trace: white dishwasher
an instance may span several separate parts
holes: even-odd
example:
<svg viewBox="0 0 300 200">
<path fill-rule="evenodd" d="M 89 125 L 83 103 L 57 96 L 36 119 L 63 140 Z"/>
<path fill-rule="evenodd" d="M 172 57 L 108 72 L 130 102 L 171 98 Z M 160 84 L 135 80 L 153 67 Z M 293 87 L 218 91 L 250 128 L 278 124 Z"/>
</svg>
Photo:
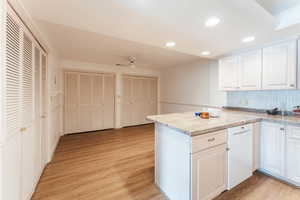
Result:
<svg viewBox="0 0 300 200">
<path fill-rule="evenodd" d="M 252 176 L 253 172 L 252 173 L 253 153 L 253 127 L 252 123 L 247 125 L 241 126 L 228 129 L 228 189 L 231 189 L 242 182 L 248 178 Z"/>
</svg>

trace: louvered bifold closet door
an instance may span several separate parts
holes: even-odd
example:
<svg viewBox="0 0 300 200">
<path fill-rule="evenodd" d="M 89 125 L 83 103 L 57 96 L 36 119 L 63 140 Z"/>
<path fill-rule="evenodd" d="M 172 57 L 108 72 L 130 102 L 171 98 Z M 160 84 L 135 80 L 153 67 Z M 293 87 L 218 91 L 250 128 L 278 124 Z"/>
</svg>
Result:
<svg viewBox="0 0 300 200">
<path fill-rule="evenodd" d="M 65 98 L 64 125 L 65 133 L 69 134 L 70 133 L 74 133 L 79 132 L 79 74 L 70 72 L 71 73 L 65 73 Z"/>
<path fill-rule="evenodd" d="M 4 138 L 6 142 L 2 147 L 3 155 L 2 162 L 3 160 L 2 172 L 3 192 L 3 199 L 8 200 L 21 200 L 21 186 L 20 182 L 21 172 L 21 143 L 20 130 L 21 120 L 20 107 L 21 97 L 20 93 L 21 75 L 22 71 L 21 70 L 21 30 L 19 24 L 14 19 L 12 15 L 8 14 L 6 18 L 6 30 L 5 67 L 4 75 L 5 79 L 4 81 L 5 87 L 4 101 L 5 105 L 4 116 L 6 130 Z"/>
<path fill-rule="evenodd" d="M 35 164 L 36 180 L 42 169 L 42 140 L 41 136 L 42 132 L 41 125 L 41 76 L 42 69 L 41 64 L 41 53 L 39 49 L 35 47 L 34 54 L 34 111 L 35 131 L 34 130 L 35 137 L 34 135 L 35 141 Z"/>
<path fill-rule="evenodd" d="M 41 130 L 42 137 L 41 135 L 42 141 L 42 163 L 43 167 L 46 163 L 47 161 L 47 149 L 46 145 L 47 127 L 47 117 L 48 119 L 47 107 L 48 103 L 47 98 L 48 94 L 47 93 L 47 62 L 46 55 L 42 55 L 42 70 L 41 79 L 42 83 L 41 94 L 41 99 L 42 97 L 41 104 L 42 102 L 41 111 L 42 116 L 41 118 L 42 122 L 41 123 Z"/>
<path fill-rule="evenodd" d="M 31 38 L 24 34 L 23 37 L 23 43 L 22 56 L 23 60 L 22 65 L 22 84 L 21 88 L 22 100 L 21 104 L 22 106 L 22 163 L 22 195 L 23 199 L 29 198 L 34 187 L 35 179 L 35 153 L 36 147 L 35 143 L 34 122 L 33 92 L 34 87 L 33 86 L 33 78 L 34 74 L 33 61 L 33 44 Z"/>
<path fill-rule="evenodd" d="M 20 108 L 21 97 L 20 93 L 21 75 L 22 71 L 21 70 L 21 31 L 19 26 L 13 19 L 10 15 L 7 15 L 6 34 L 6 75 L 5 73 L 6 81 L 6 92 L 5 96 L 6 112 L 6 123 L 7 131 L 8 135 L 12 135 L 18 133 L 20 128 L 21 123 Z"/>
</svg>

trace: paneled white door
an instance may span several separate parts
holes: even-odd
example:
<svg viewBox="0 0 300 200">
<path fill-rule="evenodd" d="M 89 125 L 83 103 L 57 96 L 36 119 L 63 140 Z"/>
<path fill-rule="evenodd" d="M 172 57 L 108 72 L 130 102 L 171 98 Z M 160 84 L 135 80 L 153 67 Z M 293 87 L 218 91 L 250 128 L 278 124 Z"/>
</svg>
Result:
<svg viewBox="0 0 300 200">
<path fill-rule="evenodd" d="M 110 74 L 84 73 L 78 72 L 65 72 L 65 115 L 64 119 L 65 123 L 65 133 L 69 134 L 72 133 L 92 131 L 114 128 L 115 116 L 115 79 L 114 75 Z"/>
<path fill-rule="evenodd" d="M 115 79 L 114 75 L 104 75 L 103 78 L 103 101 L 104 105 L 103 116 L 103 128 L 101 129 L 107 129 L 112 128 L 114 127 L 115 117 Z"/>
<path fill-rule="evenodd" d="M 145 119 L 148 116 L 157 114 L 157 96 L 158 98 L 157 91 L 157 79 L 155 78 L 124 75 L 122 79 L 123 86 L 122 101 L 122 127 L 131 126 L 144 124 L 151 123 Z"/>
<path fill-rule="evenodd" d="M 65 88 L 65 96 L 64 113 L 65 117 L 64 124 L 65 133 L 72 133 L 79 132 L 79 111 L 78 107 L 79 103 L 79 74 L 77 73 L 73 73 L 69 72 L 65 74 L 65 82 L 64 80 Z"/>
<path fill-rule="evenodd" d="M 79 74 L 79 122 L 79 131 L 82 132 L 88 131 L 92 131 L 92 109 L 92 78 L 93 78 L 90 74 L 86 74 L 82 73 L 83 74 Z"/>
</svg>

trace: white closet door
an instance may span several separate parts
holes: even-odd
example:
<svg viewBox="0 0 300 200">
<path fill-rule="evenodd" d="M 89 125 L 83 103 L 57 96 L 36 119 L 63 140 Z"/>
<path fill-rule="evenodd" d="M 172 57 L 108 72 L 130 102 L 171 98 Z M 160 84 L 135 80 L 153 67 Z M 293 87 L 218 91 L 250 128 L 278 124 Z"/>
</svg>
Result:
<svg viewBox="0 0 300 200">
<path fill-rule="evenodd" d="M 79 100 L 79 118 L 80 130 L 81 132 L 94 130 L 92 128 L 92 81 L 92 76 L 88 74 L 83 74 L 83 73 L 79 75 L 79 85 L 80 83 L 79 90 L 79 95 L 80 93 Z"/>
<path fill-rule="evenodd" d="M 143 79 L 138 78 L 134 78 L 133 81 L 133 96 L 132 94 L 133 104 L 132 109 L 133 115 L 133 119 L 132 123 L 135 125 L 142 124 L 143 107 Z"/>
<path fill-rule="evenodd" d="M 66 73 L 65 76 L 65 118 L 64 122 L 65 129 L 65 133 L 74 133 L 79 131 L 79 111 L 78 107 L 79 103 L 79 75 L 76 73 Z"/>
<path fill-rule="evenodd" d="M 39 49 L 35 48 L 35 57 L 34 61 L 35 69 L 35 76 L 34 81 L 35 79 L 34 90 L 34 104 L 35 110 L 34 115 L 35 113 L 35 132 L 34 130 L 35 136 L 35 165 L 36 179 L 38 179 L 42 169 L 42 148 L 41 127 L 41 53 Z"/>
<path fill-rule="evenodd" d="M 21 74 L 21 30 L 19 25 L 9 13 L 6 18 L 6 28 L 5 69 L 5 95 L 4 99 L 5 103 L 5 113 L 4 117 L 6 130 L 5 133 L 7 133 L 4 137 L 7 141 L 3 148 L 3 165 L 2 169 L 3 175 L 2 179 L 3 183 L 3 199 L 16 200 L 21 200 L 21 183 L 20 185 L 21 177 L 21 149 L 20 120 L 20 106 L 21 98 L 20 94 Z"/>
<path fill-rule="evenodd" d="M 115 110 L 115 79 L 113 75 L 104 75 L 104 100 L 103 98 L 104 104 L 104 113 L 103 111 L 104 118 L 103 125 L 104 129 L 114 128 Z"/>
<path fill-rule="evenodd" d="M 23 48 L 23 58 L 22 81 L 22 126 L 23 128 L 22 135 L 22 193 L 23 199 L 29 198 L 34 187 L 35 177 L 35 141 L 36 143 L 33 124 L 34 109 L 33 104 L 33 44 L 30 38 L 24 35 Z"/>
<path fill-rule="evenodd" d="M 147 78 L 143 79 L 142 80 L 142 92 L 141 101 L 142 99 L 141 106 L 140 118 L 141 124 L 143 124 L 148 123 L 146 119 L 147 114 L 148 116 L 149 105 L 150 107 L 149 100 L 149 94 L 150 88 L 149 79 L 145 79 Z"/>
<path fill-rule="evenodd" d="M 41 109 L 42 118 L 41 125 L 41 138 L 42 144 L 41 142 L 42 150 L 42 163 L 43 167 L 44 167 L 47 161 L 47 143 L 46 139 L 47 133 L 47 109 L 48 101 L 47 96 L 48 98 L 47 89 L 47 60 L 45 55 L 42 55 L 42 70 L 41 79 L 42 83 L 41 90 L 41 100 L 42 104 Z"/>
<path fill-rule="evenodd" d="M 6 42 L 6 73 L 5 75 L 6 79 L 5 84 L 6 82 L 6 93 L 5 98 L 6 110 L 6 125 L 8 136 L 15 135 L 13 134 L 19 133 L 21 119 L 20 121 L 20 110 L 21 112 L 20 106 L 21 98 L 20 94 L 21 74 L 22 73 L 21 68 L 21 31 L 19 26 L 10 15 L 7 15 L 7 20 L 6 35 L 7 33 Z"/>
<path fill-rule="evenodd" d="M 104 114 L 103 116 L 104 108 L 103 93 L 104 93 L 103 89 L 104 85 L 103 82 L 104 82 L 103 78 L 104 79 L 102 75 L 97 75 L 93 76 L 93 101 L 92 120 L 92 126 L 93 130 L 99 130 L 103 129 L 104 125 L 103 126 Z"/>
<path fill-rule="evenodd" d="M 149 105 L 150 110 L 148 114 L 149 115 L 155 115 L 157 114 L 158 100 L 158 86 L 157 79 L 150 79 L 149 91 L 150 97 L 150 107 Z"/>
<path fill-rule="evenodd" d="M 149 123 L 146 119 L 147 116 L 157 114 L 157 79 L 153 78 L 128 76 L 123 76 L 123 84 L 122 107 L 122 127 L 144 124 Z"/>
<path fill-rule="evenodd" d="M 93 131 L 105 129 L 114 128 L 115 112 L 115 77 L 111 74 L 80 73 L 78 72 L 67 72 L 65 76 L 65 133 L 71 133 Z"/>
<path fill-rule="evenodd" d="M 132 119 L 133 115 L 132 106 L 133 105 L 132 94 L 133 86 L 132 88 L 133 82 L 132 78 L 128 77 L 123 77 L 122 84 L 123 88 L 122 93 L 122 126 L 128 126 L 132 125 Z"/>
</svg>

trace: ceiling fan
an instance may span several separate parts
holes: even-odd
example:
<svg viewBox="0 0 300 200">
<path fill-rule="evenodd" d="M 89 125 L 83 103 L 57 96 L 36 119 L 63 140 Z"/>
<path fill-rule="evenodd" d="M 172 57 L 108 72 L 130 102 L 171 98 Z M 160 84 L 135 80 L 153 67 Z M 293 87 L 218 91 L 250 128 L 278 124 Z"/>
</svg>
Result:
<svg viewBox="0 0 300 200">
<path fill-rule="evenodd" d="M 136 67 L 135 63 L 136 65 L 136 58 L 132 56 L 131 56 L 129 57 L 128 58 L 128 63 L 126 64 L 118 64 L 120 63 L 116 64 L 116 66 L 121 67 L 122 67 L 136 68 Z"/>
</svg>

